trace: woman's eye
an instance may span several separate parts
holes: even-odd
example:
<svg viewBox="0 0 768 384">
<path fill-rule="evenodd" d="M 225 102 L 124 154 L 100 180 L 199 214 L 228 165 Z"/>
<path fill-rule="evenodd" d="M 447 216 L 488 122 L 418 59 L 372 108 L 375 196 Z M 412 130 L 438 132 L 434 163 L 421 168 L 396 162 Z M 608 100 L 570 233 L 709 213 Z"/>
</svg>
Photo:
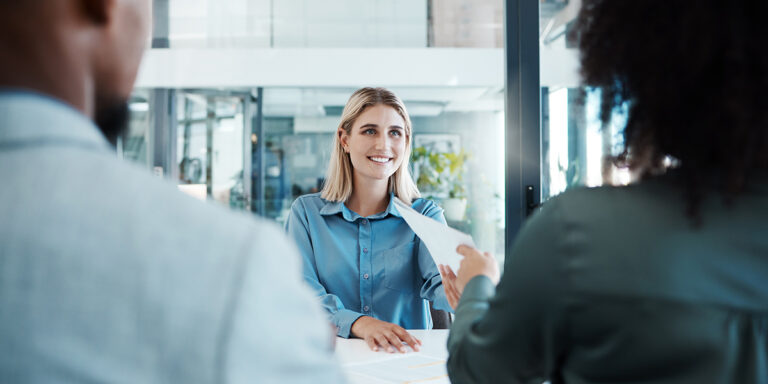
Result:
<svg viewBox="0 0 768 384">
<path fill-rule="evenodd" d="M 376 133 L 377 132 L 373 129 L 368 129 L 363 132 L 363 133 L 367 135 L 372 135 Z"/>
<path fill-rule="evenodd" d="M 394 130 L 390 131 L 391 136 L 399 137 L 403 134 L 398 130 Z"/>
</svg>

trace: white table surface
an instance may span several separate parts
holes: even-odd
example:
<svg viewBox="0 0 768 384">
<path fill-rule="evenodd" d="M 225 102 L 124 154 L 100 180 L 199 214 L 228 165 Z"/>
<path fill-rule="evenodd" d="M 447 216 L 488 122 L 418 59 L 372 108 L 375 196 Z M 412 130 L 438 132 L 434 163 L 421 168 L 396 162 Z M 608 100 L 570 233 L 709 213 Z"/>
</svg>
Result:
<svg viewBox="0 0 768 384">
<path fill-rule="evenodd" d="M 449 330 L 408 330 L 411 334 L 422 342 L 419 352 L 413 352 L 408 346 L 406 354 L 396 353 L 390 353 L 383 351 L 373 352 L 362 339 L 346 339 L 337 337 L 335 353 L 351 384 L 360 383 L 372 384 L 379 383 L 409 382 L 403 381 L 371 380 L 371 377 L 359 375 L 351 370 L 363 364 L 381 362 L 416 355 L 445 361 L 448 356 L 446 345 Z M 428 380 L 409 381 L 415 383 L 441 384 L 449 382 L 448 377 L 435 377 Z"/>
</svg>

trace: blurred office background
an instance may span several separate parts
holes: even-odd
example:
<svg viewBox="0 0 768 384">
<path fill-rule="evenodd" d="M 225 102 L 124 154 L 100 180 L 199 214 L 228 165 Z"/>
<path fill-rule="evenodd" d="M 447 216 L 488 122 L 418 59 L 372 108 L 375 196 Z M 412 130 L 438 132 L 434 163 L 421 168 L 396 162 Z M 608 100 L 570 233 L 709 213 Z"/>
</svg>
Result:
<svg viewBox="0 0 768 384">
<path fill-rule="evenodd" d="M 444 207 L 449 225 L 471 234 L 480 248 L 494 252 L 501 262 L 518 225 L 536 204 L 574 186 L 628 183 L 628 173 L 609 162 L 620 144 L 618 125 L 603 128 L 597 119 L 598 93 L 578 86 L 578 56 L 570 29 L 581 2 L 576 0 L 155 0 L 155 24 L 151 50 L 147 53 L 130 106 L 132 115 L 129 132 L 118 141 L 118 156 L 141 164 L 156 175 L 174 180 L 185 193 L 284 223 L 294 198 L 321 189 L 334 135 L 346 98 L 361 86 L 384 86 L 402 97 L 413 120 L 413 174 L 422 193 Z"/>
</svg>

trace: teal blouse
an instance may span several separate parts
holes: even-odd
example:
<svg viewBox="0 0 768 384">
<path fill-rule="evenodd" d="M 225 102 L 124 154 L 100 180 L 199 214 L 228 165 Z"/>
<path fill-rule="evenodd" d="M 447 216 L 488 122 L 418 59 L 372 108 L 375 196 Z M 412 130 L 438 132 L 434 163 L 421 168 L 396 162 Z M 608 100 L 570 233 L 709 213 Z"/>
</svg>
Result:
<svg viewBox="0 0 768 384">
<path fill-rule="evenodd" d="M 453 383 L 590 383 L 768 383 L 768 183 L 756 183 L 730 205 L 724 204 L 721 197 L 713 193 L 701 206 L 703 224 L 697 229 L 685 215 L 684 194 L 665 177 L 630 186 L 572 190 L 546 203 L 524 226 L 508 256 L 500 284 L 495 289 L 487 277 L 476 277 L 467 284 L 457 310 L 449 341 L 449 373 Z"/>
<path fill-rule="evenodd" d="M 331 322 L 337 327 L 339 336 L 349 337 L 351 326 L 358 318 L 364 315 L 399 325 L 406 329 L 431 329 L 431 320 L 428 302 L 433 302 L 434 308 L 452 312 L 444 293 L 441 276 L 428 250 L 406 223 L 391 200 L 385 212 L 363 217 L 348 209 L 344 203 L 326 201 L 317 193 L 300 197 L 293 203 L 290 216 L 286 224 L 287 231 L 297 244 L 304 261 L 304 279 L 317 295 L 330 316 Z M 417 212 L 444 223 L 443 210 L 432 201 L 417 198 L 411 205 Z"/>
</svg>

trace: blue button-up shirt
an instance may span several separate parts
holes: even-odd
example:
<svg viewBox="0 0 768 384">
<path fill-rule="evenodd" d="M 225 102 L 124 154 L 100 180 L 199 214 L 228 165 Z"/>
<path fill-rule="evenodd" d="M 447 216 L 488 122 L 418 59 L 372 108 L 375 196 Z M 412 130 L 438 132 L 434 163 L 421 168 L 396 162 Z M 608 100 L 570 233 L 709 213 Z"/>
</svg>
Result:
<svg viewBox="0 0 768 384">
<path fill-rule="evenodd" d="M 445 297 L 440 274 L 428 250 L 406 223 L 394 205 L 392 195 L 386 211 L 364 218 L 349 209 L 343 203 L 324 200 L 317 193 L 300 197 L 293 203 L 286 229 L 298 245 L 304 261 L 303 271 L 305 280 L 320 298 L 340 336 L 349 338 L 351 325 L 363 315 L 400 325 L 407 329 L 431 329 L 428 301 L 432 301 L 434 308 L 452 311 Z M 411 206 L 418 212 L 445 224 L 443 210 L 432 201 L 417 198 Z"/>
</svg>

